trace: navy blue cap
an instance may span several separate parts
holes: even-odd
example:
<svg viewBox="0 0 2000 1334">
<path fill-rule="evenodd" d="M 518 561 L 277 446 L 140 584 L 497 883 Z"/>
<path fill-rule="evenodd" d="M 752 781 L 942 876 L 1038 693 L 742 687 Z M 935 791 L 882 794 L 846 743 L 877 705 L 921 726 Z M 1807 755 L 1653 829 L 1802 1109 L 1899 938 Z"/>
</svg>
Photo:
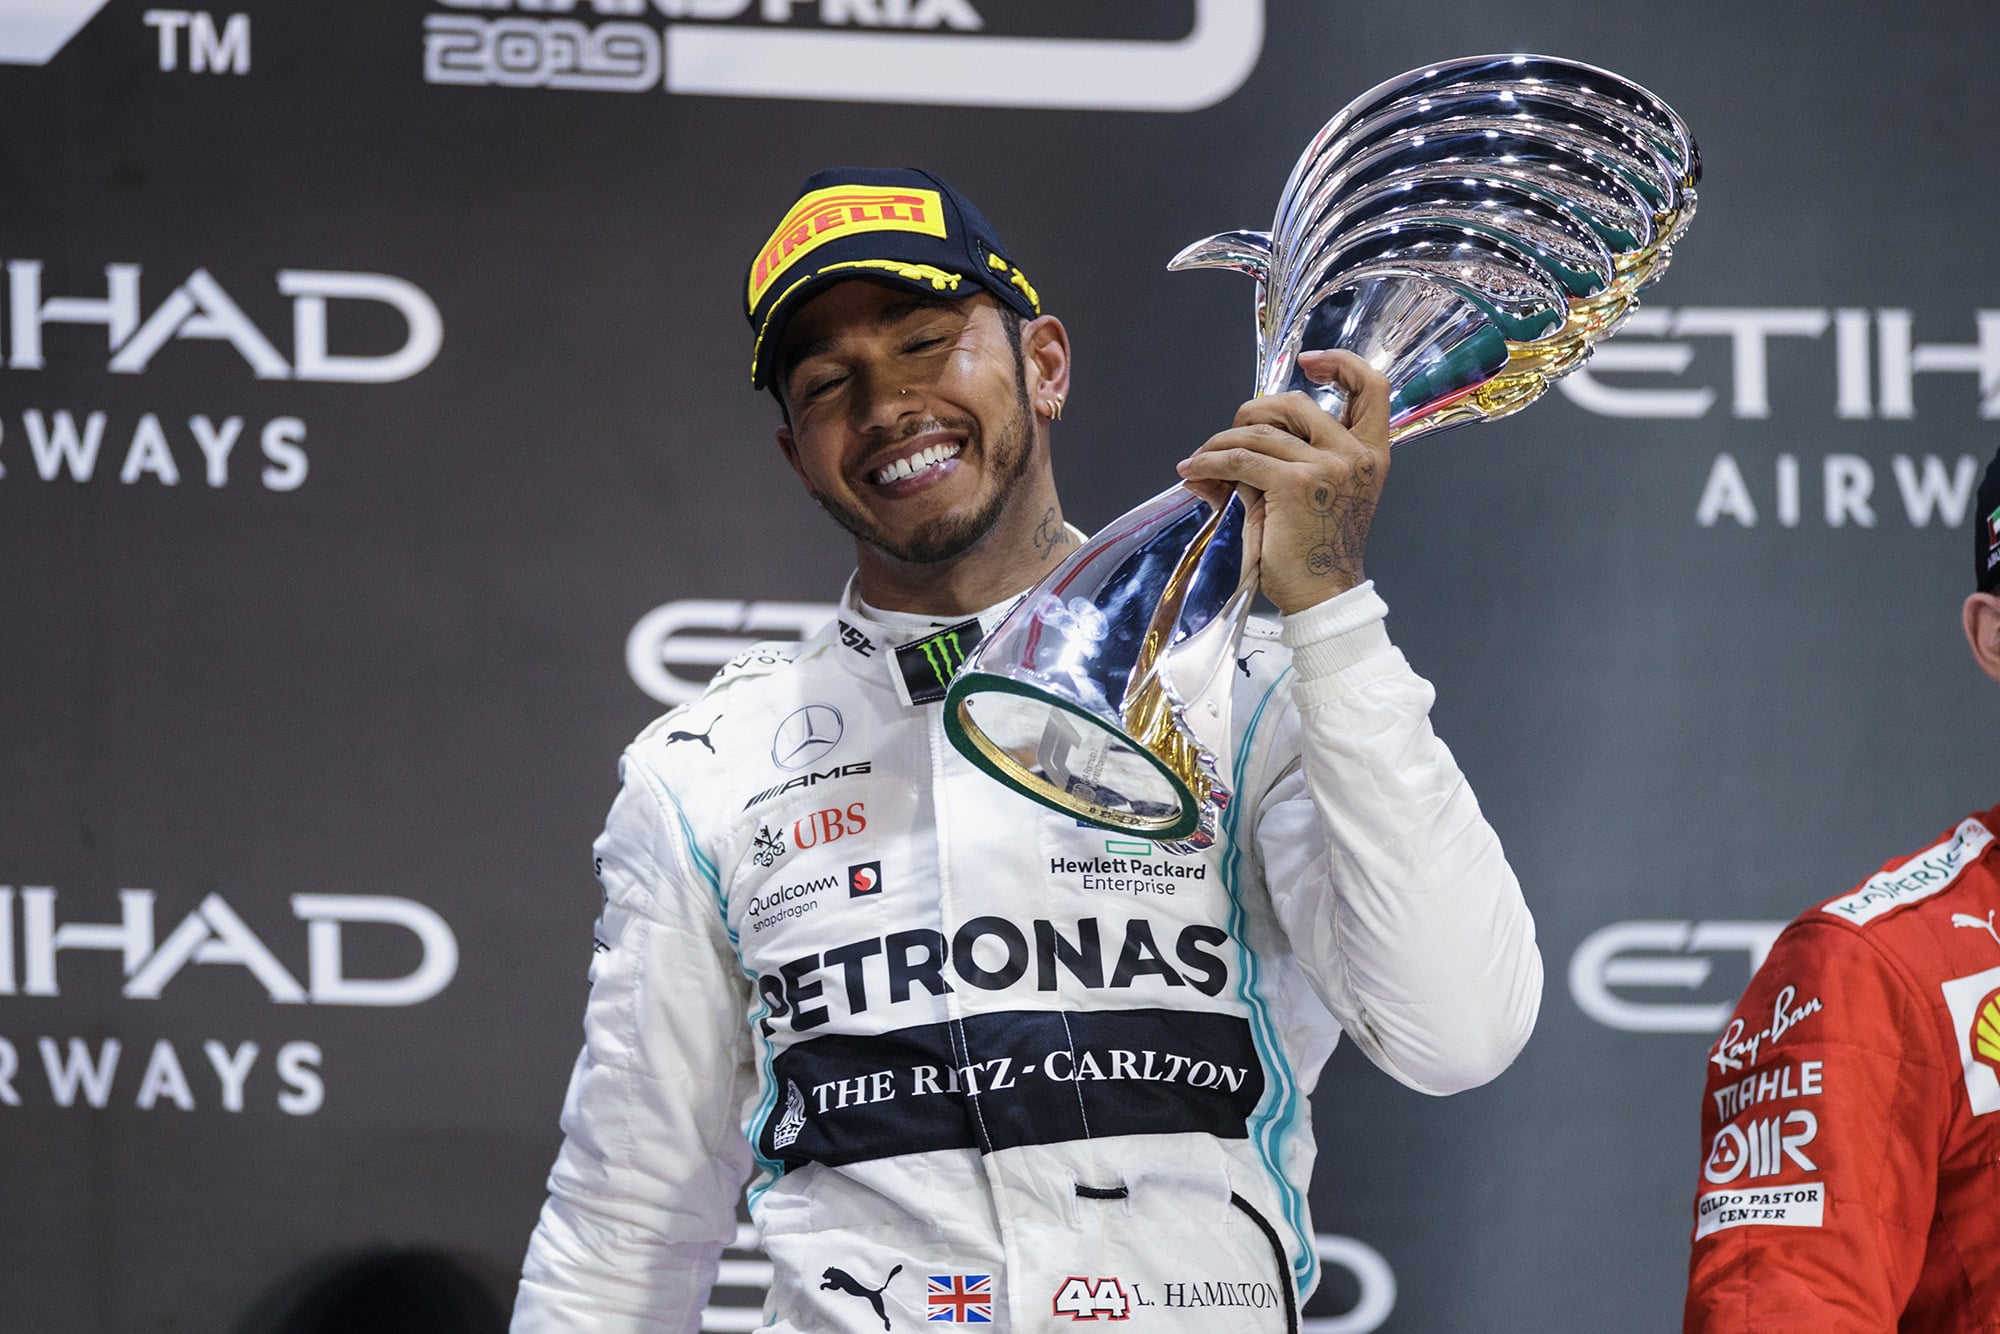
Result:
<svg viewBox="0 0 2000 1334">
<path fill-rule="evenodd" d="M 915 168 L 837 168 L 818 171 L 804 182 L 795 201 L 751 263 L 747 276 L 745 310 L 755 335 L 751 371 L 752 387 L 765 388 L 785 323 L 813 294 L 839 281 L 861 277 L 955 300 L 986 290 L 1026 319 L 1040 315 L 1039 295 L 1005 251 L 992 227 L 972 204 L 938 176 Z"/>
</svg>

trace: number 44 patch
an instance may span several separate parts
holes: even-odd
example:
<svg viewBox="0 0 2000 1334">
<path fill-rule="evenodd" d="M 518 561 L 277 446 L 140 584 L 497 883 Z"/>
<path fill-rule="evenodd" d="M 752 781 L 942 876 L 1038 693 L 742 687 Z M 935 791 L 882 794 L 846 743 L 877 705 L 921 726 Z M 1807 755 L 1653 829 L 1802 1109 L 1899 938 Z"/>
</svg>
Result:
<svg viewBox="0 0 2000 1334">
<path fill-rule="evenodd" d="M 1114 1278 L 1093 1279 L 1081 1277 L 1068 1277 L 1052 1301 L 1054 1314 L 1067 1317 L 1074 1321 L 1095 1321 L 1101 1319 L 1121 1321 L 1129 1318 L 1129 1301 L 1118 1279 Z"/>
</svg>

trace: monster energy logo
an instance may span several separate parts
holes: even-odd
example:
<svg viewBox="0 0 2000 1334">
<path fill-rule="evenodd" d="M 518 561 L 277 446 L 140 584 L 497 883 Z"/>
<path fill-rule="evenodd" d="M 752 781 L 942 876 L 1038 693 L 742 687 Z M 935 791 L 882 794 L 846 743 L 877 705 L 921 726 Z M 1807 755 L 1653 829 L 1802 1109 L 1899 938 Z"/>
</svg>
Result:
<svg viewBox="0 0 2000 1334">
<path fill-rule="evenodd" d="M 951 680 L 984 636 L 977 618 L 943 629 L 896 650 L 898 665 L 912 704 L 925 704 L 943 699 Z"/>
<path fill-rule="evenodd" d="M 946 631 L 922 641 L 917 645 L 923 652 L 939 685 L 948 685 L 952 676 L 965 660 L 965 653 L 957 631 Z"/>
</svg>

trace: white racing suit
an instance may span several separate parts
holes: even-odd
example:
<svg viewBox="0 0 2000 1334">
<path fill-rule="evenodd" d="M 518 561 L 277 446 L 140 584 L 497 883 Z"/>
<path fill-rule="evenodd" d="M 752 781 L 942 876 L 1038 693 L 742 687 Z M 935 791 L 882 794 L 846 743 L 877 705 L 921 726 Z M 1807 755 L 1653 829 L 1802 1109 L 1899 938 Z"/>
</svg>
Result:
<svg viewBox="0 0 2000 1334">
<path fill-rule="evenodd" d="M 1185 854 L 1082 826 L 984 777 L 949 746 L 916 649 L 937 622 L 866 611 L 850 591 L 839 619 L 812 640 L 745 653 L 704 694 L 645 730 L 623 756 L 622 788 L 595 849 L 604 898 L 581 1052 L 562 1113 L 565 1138 L 526 1260 L 512 1328 L 518 1334 L 696 1331 L 742 1187 L 775 1269 L 766 1331 L 903 1331 L 941 1322 L 1029 1332 L 1117 1318 L 1134 1334 L 1291 1330 L 1318 1274 L 1306 1194 L 1315 1151 L 1308 1096 L 1341 1031 L 1403 1084 L 1442 1095 L 1493 1079 L 1525 1044 L 1538 1008 L 1542 972 L 1531 919 L 1496 837 L 1427 716 L 1433 693 L 1387 639 L 1382 600 L 1366 585 L 1274 626 L 1252 622 L 1235 675 L 1233 798 L 1215 846 Z"/>
</svg>

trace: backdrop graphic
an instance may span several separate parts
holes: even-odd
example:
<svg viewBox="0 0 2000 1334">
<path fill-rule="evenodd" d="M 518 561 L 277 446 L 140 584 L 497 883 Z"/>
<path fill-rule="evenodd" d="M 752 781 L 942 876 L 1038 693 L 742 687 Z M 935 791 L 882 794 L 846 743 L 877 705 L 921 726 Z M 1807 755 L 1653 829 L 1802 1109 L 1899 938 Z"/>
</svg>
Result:
<svg viewBox="0 0 2000 1334">
<path fill-rule="evenodd" d="M 1591 366 L 1523 415 L 1400 450 L 1368 558 L 1401 645 L 1440 691 L 1436 718 L 1506 842 L 1538 918 L 1550 981 L 1534 1042 L 1497 1084 L 1441 1102 L 1407 1092 L 1343 1047 L 1313 1100 L 1323 1150 L 1312 1194 L 1328 1279 L 1306 1314 L 1330 1331 L 1676 1329 L 1694 1184 L 1703 1057 L 1781 922 L 1996 800 L 1984 751 L 1995 700 L 1958 639 L 1976 472 L 2000 441 L 2000 292 L 1981 258 L 2000 187 L 1981 164 L 2000 127 L 1985 75 L 2000 59 L 2000 27 L 1979 3 L 1782 5 L 1251 0 L 457 0 L 168 9 L 128 0 L 0 0 L 0 1143 L 0 1329 L 45 1332 L 222 1330 L 325 1257 L 391 1244 L 443 1249 L 504 1283 L 532 1228 L 579 1028 L 597 893 L 588 862 L 625 740 L 750 639 L 797 636 L 838 593 L 849 548 L 800 493 L 770 440 L 776 411 L 748 387 L 742 268 L 805 174 L 834 161 L 930 165 L 980 202 L 1075 341 L 1078 379 L 1055 444 L 1070 517 L 1093 528 L 1166 483 L 1172 460 L 1229 419 L 1252 370 L 1249 284 L 1226 274 L 1167 275 L 1163 262 L 1191 238 L 1265 222 L 1299 146 L 1348 97 L 1432 58 L 1537 50 L 1605 64 L 1667 97 L 1695 128 L 1706 159 L 1701 214 L 1664 283 Z M 761 1274 L 746 1237 L 709 1328 L 743 1329 Z"/>
</svg>

